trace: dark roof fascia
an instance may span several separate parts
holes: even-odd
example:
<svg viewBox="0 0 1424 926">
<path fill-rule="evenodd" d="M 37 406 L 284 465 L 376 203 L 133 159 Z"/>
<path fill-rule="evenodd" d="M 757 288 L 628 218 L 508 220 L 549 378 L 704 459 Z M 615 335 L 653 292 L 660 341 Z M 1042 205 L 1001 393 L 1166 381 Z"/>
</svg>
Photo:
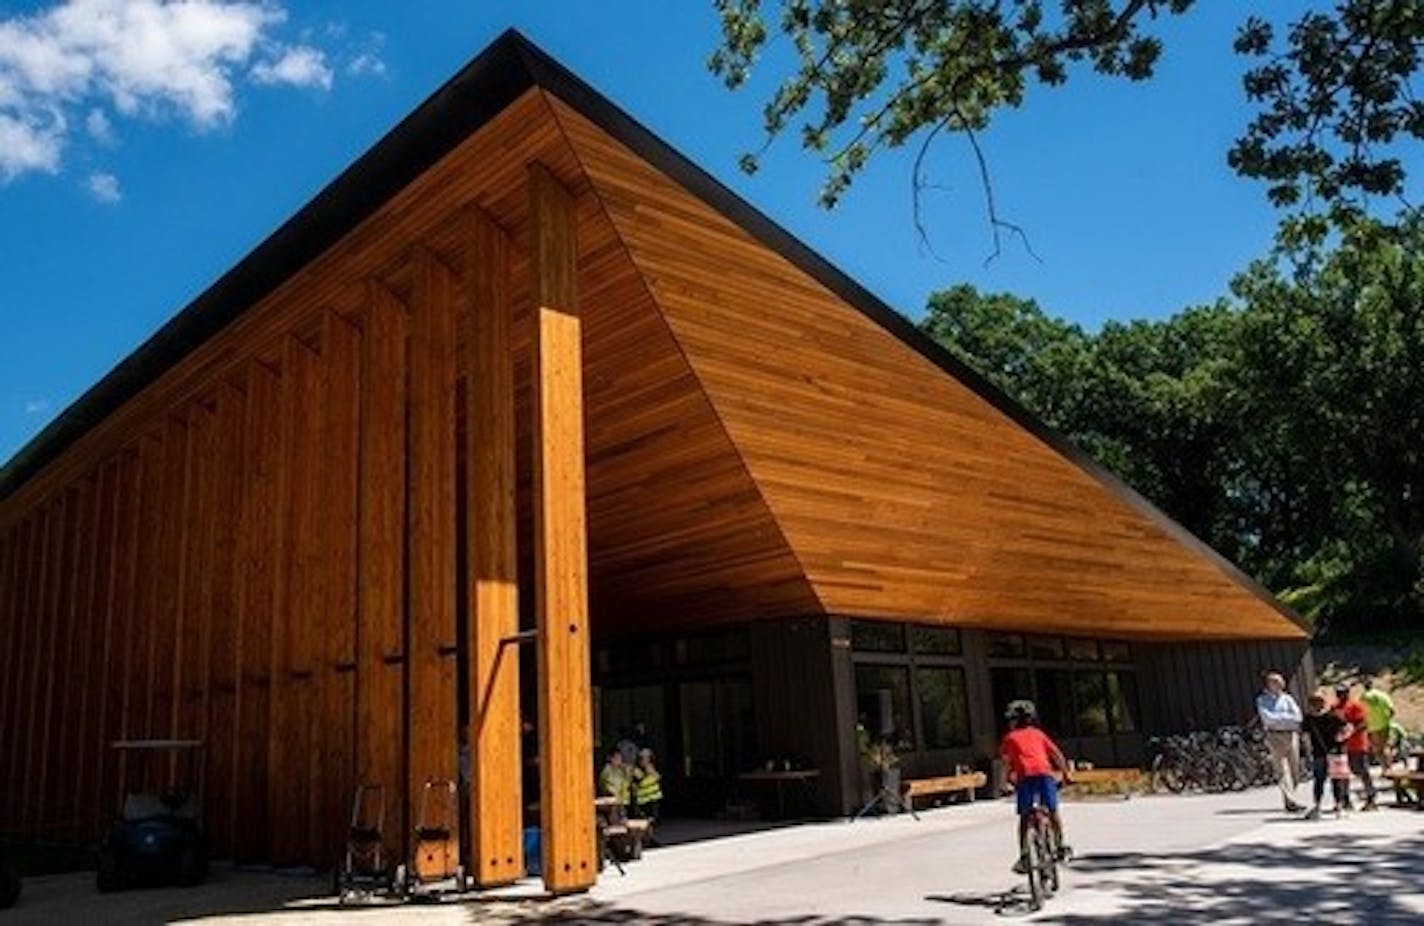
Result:
<svg viewBox="0 0 1424 926">
<path fill-rule="evenodd" d="M 894 336 L 1085 472 L 1184 546 L 1207 558 L 1243 587 L 1308 633 L 1309 625 L 1270 592 L 933 339 L 911 322 L 610 101 L 515 30 L 507 30 L 247 256 L 64 411 L 0 469 L 0 502 L 9 497 L 26 481 L 107 416 L 331 246 L 533 85 L 553 94 Z"/>
<path fill-rule="evenodd" d="M 946 373 L 954 377 L 1010 419 L 1090 475 L 1124 503 L 1153 522 L 1175 540 L 1211 561 L 1231 578 L 1309 634 L 1310 625 L 1246 573 L 1179 524 L 1110 471 L 916 326 L 910 319 L 887 304 L 671 146 L 536 46 L 517 36 L 539 85 L 574 108 L 646 161 L 698 196 L 765 246 L 773 250 Z"/>
<path fill-rule="evenodd" d="M 311 262 L 535 84 L 522 52 L 528 43 L 508 30 L 420 105 L 266 239 L 70 405 L 0 468 L 0 501 L 4 501 L 44 467 L 113 412 Z"/>
</svg>

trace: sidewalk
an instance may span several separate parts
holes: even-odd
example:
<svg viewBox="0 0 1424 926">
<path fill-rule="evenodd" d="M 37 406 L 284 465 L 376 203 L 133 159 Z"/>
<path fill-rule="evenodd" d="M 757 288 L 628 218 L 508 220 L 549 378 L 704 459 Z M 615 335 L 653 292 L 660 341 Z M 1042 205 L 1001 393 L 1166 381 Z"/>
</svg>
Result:
<svg viewBox="0 0 1424 926">
<path fill-rule="evenodd" d="M 1025 916 L 1020 897 L 1023 879 L 1008 870 L 1016 852 L 1012 806 L 1004 800 L 957 806 L 920 815 L 787 827 L 651 850 L 622 877 L 610 869 L 590 895 L 556 902 L 451 902 L 360 910 L 335 909 L 316 880 L 220 870 L 204 888 L 128 892 L 105 898 L 93 893 L 92 876 L 64 876 L 27 882 L 21 907 L 0 916 L 5 924 L 172 922 L 215 924 L 300 924 L 418 922 L 426 925 L 584 923 L 629 926 L 714 926 L 877 926 L 881 924 L 1002 923 L 1007 919 L 1068 924 L 1424 923 L 1424 814 L 1390 808 L 1308 823 L 1279 810 L 1277 791 L 1259 790 L 1240 794 L 1078 802 L 1064 805 L 1068 836 L 1079 857 L 1066 873 L 1064 888 L 1039 915 Z"/>
</svg>

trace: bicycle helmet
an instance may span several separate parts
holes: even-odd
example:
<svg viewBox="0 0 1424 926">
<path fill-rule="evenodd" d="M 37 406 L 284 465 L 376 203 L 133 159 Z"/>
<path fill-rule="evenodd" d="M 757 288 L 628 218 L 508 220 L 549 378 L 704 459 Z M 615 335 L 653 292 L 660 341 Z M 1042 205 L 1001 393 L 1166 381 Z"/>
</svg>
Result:
<svg viewBox="0 0 1424 926">
<path fill-rule="evenodd" d="M 1036 719 L 1036 705 L 1029 699 L 1016 699 L 1007 705 L 1004 716 L 1006 720 L 1011 721 L 1021 719 Z"/>
</svg>

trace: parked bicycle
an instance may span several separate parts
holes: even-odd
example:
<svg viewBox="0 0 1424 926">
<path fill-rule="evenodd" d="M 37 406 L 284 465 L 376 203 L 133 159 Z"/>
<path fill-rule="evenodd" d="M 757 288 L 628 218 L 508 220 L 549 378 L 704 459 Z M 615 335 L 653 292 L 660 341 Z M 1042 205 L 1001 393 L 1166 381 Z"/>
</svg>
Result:
<svg viewBox="0 0 1424 926">
<path fill-rule="evenodd" d="M 1273 781 L 1273 772 L 1264 736 L 1259 730 L 1236 727 L 1223 727 L 1213 731 L 1201 731 L 1153 737 L 1149 741 L 1146 767 L 1151 791 L 1166 790 L 1177 794 L 1191 789 L 1210 792 L 1237 791 L 1250 787 L 1268 785 Z"/>
</svg>

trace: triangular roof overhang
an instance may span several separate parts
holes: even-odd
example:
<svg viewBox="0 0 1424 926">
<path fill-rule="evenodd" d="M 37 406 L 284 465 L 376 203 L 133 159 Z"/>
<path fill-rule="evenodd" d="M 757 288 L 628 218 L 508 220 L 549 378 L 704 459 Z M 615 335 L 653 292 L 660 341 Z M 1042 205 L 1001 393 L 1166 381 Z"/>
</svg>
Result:
<svg viewBox="0 0 1424 926">
<path fill-rule="evenodd" d="M 1 502 L 102 420 L 326 250 L 529 89 L 537 86 L 559 99 L 884 329 L 1077 467 L 1188 550 L 1212 563 L 1233 582 L 1271 607 L 1303 636 L 1306 624 L 1258 584 L 938 344 L 910 322 L 627 115 L 512 29 L 504 34 L 421 105 L 294 216 L 68 408 L 0 470 Z"/>
</svg>

